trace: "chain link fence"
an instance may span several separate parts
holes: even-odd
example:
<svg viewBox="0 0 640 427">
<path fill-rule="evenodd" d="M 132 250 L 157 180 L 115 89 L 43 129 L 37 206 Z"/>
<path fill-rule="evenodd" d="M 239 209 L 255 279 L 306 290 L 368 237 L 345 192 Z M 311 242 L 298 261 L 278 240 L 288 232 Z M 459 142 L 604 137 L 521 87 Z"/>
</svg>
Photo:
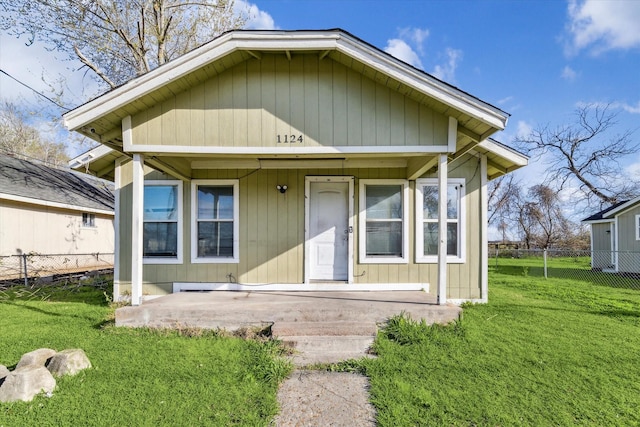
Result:
<svg viewBox="0 0 640 427">
<path fill-rule="evenodd" d="M 576 280 L 614 287 L 636 289 L 640 290 L 640 252 L 620 251 L 559 250 L 547 250 L 501 249 L 490 246 L 489 253 L 489 265 L 498 272 L 512 275 Z"/>
<path fill-rule="evenodd" d="M 86 275 L 109 274 L 113 273 L 114 253 L 68 254 L 39 254 L 31 253 L 27 254 L 4 256 L 0 256 L 0 287 L 8 287 L 18 285 L 22 285 L 30 287 L 56 282 L 63 278 L 82 277 Z"/>
</svg>

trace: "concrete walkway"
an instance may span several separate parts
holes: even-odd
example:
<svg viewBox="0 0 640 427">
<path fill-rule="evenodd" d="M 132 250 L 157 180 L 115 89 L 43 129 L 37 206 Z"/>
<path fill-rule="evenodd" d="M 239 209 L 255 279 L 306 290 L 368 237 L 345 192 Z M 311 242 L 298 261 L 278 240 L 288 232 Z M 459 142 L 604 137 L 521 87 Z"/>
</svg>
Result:
<svg viewBox="0 0 640 427">
<path fill-rule="evenodd" d="M 280 413 L 274 420 L 275 426 L 282 427 L 315 426 L 333 426 L 356 427 L 375 426 L 375 410 L 369 402 L 368 381 L 366 377 L 357 374 L 321 371 L 296 371 L 281 385 L 278 395 L 280 406 Z"/>
</svg>

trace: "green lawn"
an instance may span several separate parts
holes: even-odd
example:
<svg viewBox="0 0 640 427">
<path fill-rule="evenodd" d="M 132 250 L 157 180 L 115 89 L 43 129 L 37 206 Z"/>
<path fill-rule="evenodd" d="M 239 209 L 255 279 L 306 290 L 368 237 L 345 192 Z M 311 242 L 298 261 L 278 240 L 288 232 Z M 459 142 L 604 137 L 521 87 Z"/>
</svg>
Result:
<svg viewBox="0 0 640 427">
<path fill-rule="evenodd" d="M 80 348 L 85 350 L 94 367 L 75 376 L 60 379 L 52 398 L 39 397 L 28 403 L 0 404 L 0 426 L 94 426 L 267 425 L 277 411 L 276 393 L 278 384 L 289 371 L 290 365 L 275 357 L 279 350 L 272 342 L 263 343 L 196 331 L 185 334 L 113 327 L 106 319 L 113 314 L 100 290 L 80 289 L 76 292 L 57 293 L 42 301 L 43 291 L 29 298 L 12 299 L 9 292 L 0 293 L 0 363 L 13 368 L 23 353 L 42 347 L 57 349 Z"/>
<path fill-rule="evenodd" d="M 528 277 L 507 269 L 511 274 L 491 272 L 489 304 L 465 307 L 463 320 L 454 325 L 430 327 L 397 316 L 376 340 L 378 359 L 343 364 L 342 369 L 359 369 L 370 377 L 372 400 L 378 411 L 378 422 L 380 426 L 455 425 L 465 426 L 560 425 L 625 426 L 640 424 L 640 291 L 606 287 L 578 281 L 557 280 Z"/>
<path fill-rule="evenodd" d="M 372 400 L 376 406 L 379 426 L 448 425 L 472 426 L 555 425 L 627 426 L 640 424 L 640 290 L 602 286 L 588 281 L 534 278 L 519 265 L 490 272 L 490 304 L 466 306 L 463 320 L 453 325 L 428 327 L 397 316 L 375 341 L 379 358 L 345 363 L 332 369 L 360 370 L 370 377 Z M 40 300 L 41 294 L 11 300 L 0 292 L 0 363 L 13 366 L 22 353 L 41 347 L 60 349 L 79 347 L 85 349 L 95 368 L 61 380 L 52 398 L 39 397 L 29 403 L 0 404 L 0 426 L 120 425 L 268 425 L 277 410 L 276 389 L 289 367 L 279 359 L 277 345 L 225 337 L 210 332 L 185 334 L 116 328 L 106 321 L 112 314 L 101 291 L 84 290 L 55 294 L 46 301 Z"/>
</svg>

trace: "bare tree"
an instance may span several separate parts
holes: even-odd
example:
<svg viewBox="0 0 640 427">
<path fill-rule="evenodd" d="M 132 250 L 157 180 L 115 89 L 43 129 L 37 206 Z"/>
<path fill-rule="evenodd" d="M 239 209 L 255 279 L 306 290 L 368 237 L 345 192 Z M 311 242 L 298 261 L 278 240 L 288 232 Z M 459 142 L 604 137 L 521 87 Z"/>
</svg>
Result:
<svg viewBox="0 0 640 427">
<path fill-rule="evenodd" d="M 92 72 L 97 80 L 113 88 L 199 46 L 225 31 L 242 27 L 248 19 L 245 12 L 237 13 L 233 0 L 200 0 L 196 1 L 166 0 L 0 0 L 0 8 L 4 13 L 0 15 L 0 28 L 16 36 L 28 35 L 31 42 L 39 40 L 49 48 L 61 53 L 71 60 L 79 60 Z"/>
<path fill-rule="evenodd" d="M 627 156 L 638 152 L 640 144 L 632 141 L 633 131 L 629 130 L 611 136 L 617 122 L 615 113 L 607 106 L 588 104 L 577 109 L 575 123 L 561 125 L 555 128 L 548 126 L 539 127 L 526 136 L 517 137 L 515 142 L 530 155 L 547 161 L 547 176 L 545 181 L 549 186 L 552 182 L 560 190 L 569 185 L 577 185 L 590 205 L 609 205 L 639 194 L 640 183 L 632 181 L 620 173 L 620 160 Z"/>
<path fill-rule="evenodd" d="M 532 216 L 536 231 L 535 240 L 536 246 L 545 249 L 556 246 L 570 235 L 570 223 L 562 212 L 560 200 L 556 191 L 547 186 L 539 184 L 530 188 L 528 193 L 529 197 L 529 209 L 528 214 Z"/>
<path fill-rule="evenodd" d="M 488 187 L 488 223 L 496 226 L 504 222 L 506 217 L 510 216 L 510 211 L 513 207 L 515 199 L 520 191 L 519 184 L 515 179 L 513 174 L 504 176 L 500 177 L 489 182 Z"/>
<path fill-rule="evenodd" d="M 30 159 L 35 159 L 56 165 L 66 163 L 68 158 L 65 152 L 65 145 L 60 142 L 56 142 L 44 137 L 39 130 L 28 122 L 28 114 L 16 105 L 10 102 L 5 102 L 0 108 L 0 151 L 19 157 Z"/>
</svg>

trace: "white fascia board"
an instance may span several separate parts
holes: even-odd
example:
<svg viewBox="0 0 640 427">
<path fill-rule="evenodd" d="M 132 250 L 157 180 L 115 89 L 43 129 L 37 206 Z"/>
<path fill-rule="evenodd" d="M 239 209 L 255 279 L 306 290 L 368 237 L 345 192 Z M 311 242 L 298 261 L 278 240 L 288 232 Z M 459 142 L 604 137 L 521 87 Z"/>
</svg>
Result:
<svg viewBox="0 0 640 427">
<path fill-rule="evenodd" d="M 603 215 L 603 218 L 610 218 L 618 215 L 623 213 L 628 210 L 634 208 L 637 203 L 640 203 L 640 196 L 634 199 L 630 200 L 626 203 L 625 203 L 610 211 Z"/>
<path fill-rule="evenodd" d="M 100 158 L 109 154 L 114 151 L 114 150 L 104 145 L 100 145 L 92 149 L 79 155 L 68 162 L 68 166 L 73 169 L 90 163 Z"/>
<path fill-rule="evenodd" d="M 114 216 L 114 211 L 104 210 L 76 205 L 67 204 L 32 198 L 20 196 L 4 193 L 0 193 L 0 199 L 43 206 L 48 207 L 70 210 L 84 212 L 93 213 L 111 216 Z"/>
<path fill-rule="evenodd" d="M 427 74 L 412 68 L 403 62 L 375 49 L 364 46 L 362 42 L 351 38 L 343 34 L 337 44 L 337 50 L 385 74 L 406 84 L 414 89 L 432 97 L 457 110 L 461 111 L 498 129 L 504 130 L 508 119 L 508 114 L 472 96 L 443 83 Z"/>
<path fill-rule="evenodd" d="M 581 221 L 582 223 L 587 224 L 596 224 L 609 223 L 613 223 L 614 221 L 614 219 L 602 219 L 598 220 L 585 220 Z"/>
<path fill-rule="evenodd" d="M 289 50 L 293 51 L 306 50 L 338 50 L 404 83 L 413 88 L 498 129 L 504 129 L 508 115 L 497 108 L 493 107 L 422 72 L 414 69 L 401 61 L 387 55 L 340 31 L 287 33 L 287 32 L 241 32 L 229 32 L 211 42 L 149 72 L 67 113 L 63 117 L 65 126 L 71 130 L 76 130 L 86 125 L 97 118 L 112 112 L 136 99 L 149 93 L 165 84 L 230 53 L 237 50 L 251 50 L 272 51 Z"/>
<path fill-rule="evenodd" d="M 518 166 L 526 166 L 528 163 L 528 157 L 515 151 L 503 146 L 497 144 L 487 139 L 480 142 L 477 146 L 484 149 L 505 159 L 513 163 Z"/>
</svg>

